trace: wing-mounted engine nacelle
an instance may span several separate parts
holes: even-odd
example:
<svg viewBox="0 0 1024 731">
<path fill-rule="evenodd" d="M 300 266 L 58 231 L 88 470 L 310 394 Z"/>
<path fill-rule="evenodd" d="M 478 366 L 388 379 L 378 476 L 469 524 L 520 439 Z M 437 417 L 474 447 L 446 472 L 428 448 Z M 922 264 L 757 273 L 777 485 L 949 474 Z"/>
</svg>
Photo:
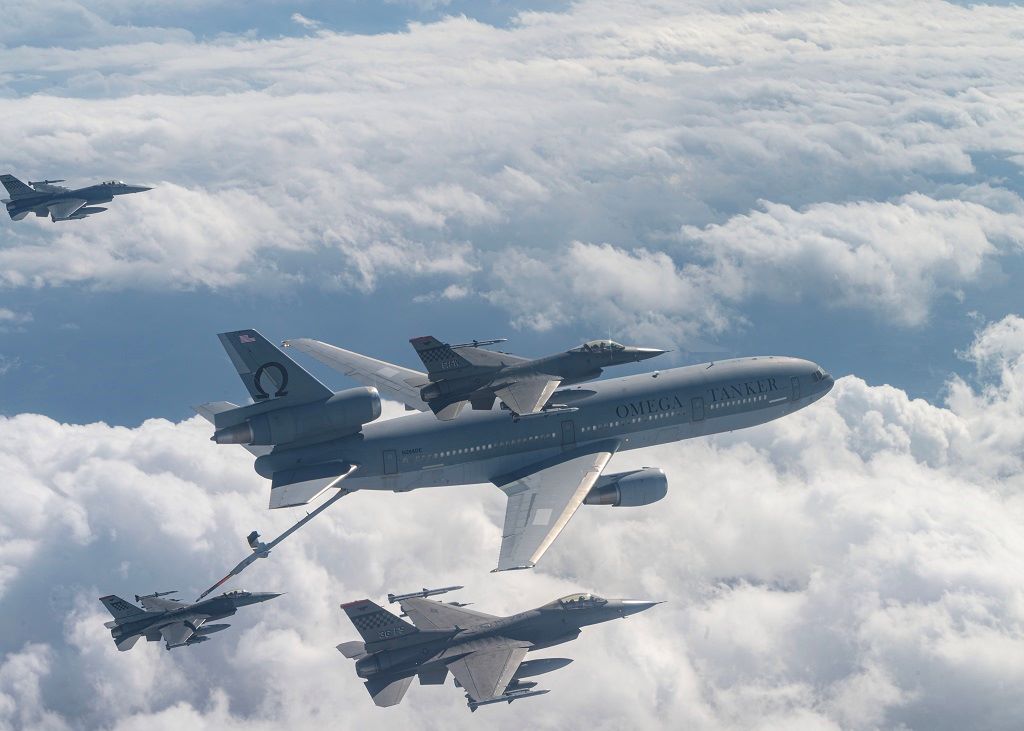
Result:
<svg viewBox="0 0 1024 731">
<path fill-rule="evenodd" d="M 661 468 L 643 468 L 632 472 L 619 473 L 602 476 L 584 499 L 584 504 L 595 505 L 628 506 L 644 506 L 658 501 L 666 496 L 668 487 L 667 477 Z"/>
<path fill-rule="evenodd" d="M 380 397 L 376 389 L 371 387 L 361 387 L 336 392 L 326 401 L 295 406 L 282 407 L 254 415 L 240 423 L 217 430 L 212 439 L 219 444 L 273 445 L 286 444 L 310 437 L 326 437 L 357 432 L 362 426 L 379 418 L 381 411 Z"/>
</svg>

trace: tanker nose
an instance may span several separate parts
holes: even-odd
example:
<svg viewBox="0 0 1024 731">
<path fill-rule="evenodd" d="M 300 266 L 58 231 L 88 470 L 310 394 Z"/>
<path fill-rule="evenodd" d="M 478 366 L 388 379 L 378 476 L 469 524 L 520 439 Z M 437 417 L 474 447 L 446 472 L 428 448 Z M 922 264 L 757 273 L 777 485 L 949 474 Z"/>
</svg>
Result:
<svg viewBox="0 0 1024 731">
<path fill-rule="evenodd" d="M 833 377 L 823 368 L 817 364 L 813 364 L 815 370 L 812 372 L 812 380 L 815 393 L 820 397 L 826 395 L 834 386 L 835 382 Z"/>
</svg>

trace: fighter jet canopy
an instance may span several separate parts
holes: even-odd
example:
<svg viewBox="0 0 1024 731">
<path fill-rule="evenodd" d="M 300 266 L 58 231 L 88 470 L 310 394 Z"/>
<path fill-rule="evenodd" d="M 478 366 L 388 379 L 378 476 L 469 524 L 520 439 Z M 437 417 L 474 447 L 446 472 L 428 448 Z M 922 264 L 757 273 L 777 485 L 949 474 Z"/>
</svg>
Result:
<svg viewBox="0 0 1024 731">
<path fill-rule="evenodd" d="M 590 593 L 579 593 L 565 596 L 546 605 L 545 608 L 560 609 L 572 609 L 596 607 L 607 604 L 607 599 L 601 597 Z"/>
<path fill-rule="evenodd" d="M 616 351 L 624 350 L 625 346 L 609 339 L 598 339 L 585 342 L 585 343 L 571 350 L 574 352 L 593 352 Z"/>
<path fill-rule="evenodd" d="M 117 180 L 111 180 L 109 181 L 104 181 L 103 184 L 106 185 L 113 185 L 122 186 L 126 185 L 123 181 Z"/>
</svg>

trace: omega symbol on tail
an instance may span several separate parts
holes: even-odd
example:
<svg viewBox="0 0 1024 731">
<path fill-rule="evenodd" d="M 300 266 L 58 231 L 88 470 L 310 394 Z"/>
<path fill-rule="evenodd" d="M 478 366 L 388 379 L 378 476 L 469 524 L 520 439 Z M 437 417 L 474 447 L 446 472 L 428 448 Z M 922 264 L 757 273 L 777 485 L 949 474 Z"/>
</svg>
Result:
<svg viewBox="0 0 1024 731">
<path fill-rule="evenodd" d="M 260 380 L 267 369 L 275 369 L 279 375 L 280 385 L 274 395 L 275 398 L 285 396 L 287 393 L 286 389 L 289 377 L 286 368 L 278 362 L 269 362 L 263 364 L 257 369 L 253 375 L 253 385 L 257 393 L 253 398 L 260 400 L 269 398 L 269 395 L 263 387 Z"/>
</svg>

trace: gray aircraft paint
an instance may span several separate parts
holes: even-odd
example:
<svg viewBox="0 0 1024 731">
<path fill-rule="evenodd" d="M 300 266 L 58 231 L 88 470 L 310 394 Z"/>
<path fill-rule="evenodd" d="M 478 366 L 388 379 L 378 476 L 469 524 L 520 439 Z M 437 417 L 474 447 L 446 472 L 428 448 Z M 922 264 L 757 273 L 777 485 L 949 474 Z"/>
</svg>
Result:
<svg viewBox="0 0 1024 731">
<path fill-rule="evenodd" d="M 255 403 L 244 407 L 218 401 L 196 408 L 215 424 L 214 442 L 245 445 L 254 455 L 256 472 L 271 479 L 270 508 L 306 504 L 327 489 L 340 488 L 336 497 L 361 489 L 405 491 L 427 487 L 492 482 L 508 496 L 497 570 L 526 569 L 536 565 L 581 504 L 641 506 L 663 499 L 669 487 L 663 471 L 653 468 L 625 473 L 606 472 L 610 459 L 618 452 L 757 425 L 784 416 L 819 399 L 833 387 L 832 378 L 810 360 L 775 356 L 735 359 L 601 381 L 556 391 L 542 412 L 518 416 L 506 410 L 470 411 L 452 420 L 439 420 L 424 412 L 381 422 L 377 384 L 411 408 L 425 408 L 417 388 L 425 374 L 313 341 L 304 341 L 300 349 L 364 383 L 364 387 L 333 392 L 255 330 L 221 333 L 221 339 Z"/>
<path fill-rule="evenodd" d="M 206 625 L 208 621 L 232 617 L 240 607 L 263 602 L 282 595 L 278 593 L 234 591 L 196 602 L 186 602 L 160 598 L 176 592 L 162 592 L 135 599 L 143 601 L 143 609 L 114 594 L 99 598 L 114 619 L 105 625 L 110 631 L 116 645 L 121 652 L 132 648 L 139 638 L 145 637 L 149 642 L 164 639 L 168 650 L 205 641 L 209 634 L 225 629 L 230 625 Z M 180 641 L 171 641 L 171 635 L 166 634 L 170 628 L 175 628 L 180 635 Z"/>
<path fill-rule="evenodd" d="M 267 478 L 277 471 L 332 461 L 348 462 L 359 467 L 343 484 L 346 490 L 367 489 L 401 491 L 437 486 L 486 483 L 559 454 L 607 440 L 617 440 L 619 452 L 759 425 L 802 409 L 826 395 L 834 383 L 829 375 L 815 381 L 815 373 L 822 373 L 816 363 L 796 358 L 770 356 L 734 359 L 588 383 L 585 397 L 572 401 L 573 407 L 517 418 L 502 410 L 468 411 L 450 422 L 440 422 L 427 412 L 364 425 L 362 432 L 336 440 L 265 455 L 256 460 L 256 470 Z"/>
<path fill-rule="evenodd" d="M 422 386 L 420 393 L 423 400 L 442 420 L 450 420 L 459 414 L 463 406 L 469 403 L 477 410 L 491 410 L 496 398 L 502 399 L 510 410 L 521 413 L 534 413 L 541 410 L 553 390 L 560 386 L 567 386 L 595 379 L 602 375 L 604 368 L 645 360 L 663 354 L 663 350 L 622 345 L 610 340 L 594 340 L 562 352 L 534 359 L 478 347 L 475 343 L 450 346 L 429 335 L 410 340 L 426 369 L 430 383 Z"/>
<path fill-rule="evenodd" d="M 572 661 L 566 658 L 550 658 L 521 662 L 527 652 L 550 647 L 575 640 L 583 627 L 629 616 L 653 607 L 660 602 L 631 600 L 605 599 L 586 592 L 563 597 L 536 608 L 505 617 L 489 615 L 422 598 L 408 598 L 400 604 L 416 626 L 410 625 L 367 599 L 340 605 L 362 637 L 362 642 L 345 642 L 337 647 L 347 657 L 355 660 L 357 675 L 366 681 L 367 689 L 378 705 L 393 705 L 400 702 L 408 686 L 400 683 L 418 674 L 422 685 L 443 684 L 449 670 L 459 679 L 486 677 L 496 665 L 504 668 L 507 681 L 471 688 L 462 682 L 470 709 L 490 703 L 512 701 L 546 692 L 533 689 L 536 684 L 521 679 L 560 669 Z M 388 686 L 398 690 L 389 693 Z M 514 665 L 505 665 L 511 658 Z"/>
<path fill-rule="evenodd" d="M 27 185 L 13 176 L 0 174 L 0 180 L 7 190 L 10 198 L 4 199 L 11 220 L 21 220 L 31 213 L 39 217 L 49 216 L 52 221 L 78 220 L 103 211 L 107 208 L 91 208 L 97 204 L 111 202 L 116 196 L 148 191 L 150 187 L 131 185 L 116 180 L 108 181 L 76 189 L 72 189 L 50 184 L 57 181 L 48 181 Z"/>
</svg>

